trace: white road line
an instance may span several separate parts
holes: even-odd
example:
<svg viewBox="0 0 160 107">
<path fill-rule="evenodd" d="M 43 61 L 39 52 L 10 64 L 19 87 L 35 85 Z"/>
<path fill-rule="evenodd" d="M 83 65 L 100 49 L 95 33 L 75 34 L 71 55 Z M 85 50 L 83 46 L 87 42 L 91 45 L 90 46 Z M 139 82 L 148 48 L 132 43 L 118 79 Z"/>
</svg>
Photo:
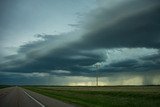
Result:
<svg viewBox="0 0 160 107">
<path fill-rule="evenodd" d="M 46 107 L 45 106 L 34 98 L 25 91 L 23 90 L 25 94 L 35 101 L 36 102 L 42 107 Z"/>
</svg>

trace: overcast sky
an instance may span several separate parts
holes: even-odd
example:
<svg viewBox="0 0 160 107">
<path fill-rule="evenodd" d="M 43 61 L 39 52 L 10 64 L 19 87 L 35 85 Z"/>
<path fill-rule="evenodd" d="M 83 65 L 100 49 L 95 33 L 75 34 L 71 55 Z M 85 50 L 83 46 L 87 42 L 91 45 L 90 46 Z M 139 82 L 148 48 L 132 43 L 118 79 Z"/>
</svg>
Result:
<svg viewBox="0 0 160 107">
<path fill-rule="evenodd" d="M 33 84 L 66 85 L 95 85 L 95 77 L 99 75 L 99 85 L 160 85 L 160 16 L 160 0 L 13 0 L 0 0 L 0 76 L 0 84 Z M 100 65 L 97 69 L 96 65 Z"/>
</svg>

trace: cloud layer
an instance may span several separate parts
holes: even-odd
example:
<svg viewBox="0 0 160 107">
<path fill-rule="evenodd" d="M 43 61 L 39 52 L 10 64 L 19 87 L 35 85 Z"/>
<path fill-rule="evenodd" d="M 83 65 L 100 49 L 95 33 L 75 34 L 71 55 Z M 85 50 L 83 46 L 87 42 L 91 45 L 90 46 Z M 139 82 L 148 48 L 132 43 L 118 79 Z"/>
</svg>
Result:
<svg viewBox="0 0 160 107">
<path fill-rule="evenodd" d="M 79 30 L 74 31 L 69 33 L 57 35 L 52 35 L 40 34 L 36 36 L 39 40 L 27 43 L 21 46 L 15 55 L 8 56 L 1 62 L 0 67 L 0 72 L 25 73 L 34 73 L 33 75 L 37 75 L 36 72 L 41 74 L 46 73 L 51 75 L 64 76 L 78 76 L 93 77 L 97 75 L 97 71 L 101 72 L 100 76 L 104 77 L 107 75 L 116 73 L 131 72 L 135 73 L 138 72 L 156 72 L 159 76 L 160 64 L 160 55 L 159 51 L 160 47 L 160 13 L 159 15 L 160 7 L 160 2 L 157 0 L 149 1 L 151 0 L 133 0 L 126 2 L 122 1 L 122 2 L 112 7 L 107 7 L 108 4 L 98 7 L 86 14 L 83 22 L 78 25 Z M 100 68 L 94 68 L 97 63 L 101 64 Z"/>
</svg>

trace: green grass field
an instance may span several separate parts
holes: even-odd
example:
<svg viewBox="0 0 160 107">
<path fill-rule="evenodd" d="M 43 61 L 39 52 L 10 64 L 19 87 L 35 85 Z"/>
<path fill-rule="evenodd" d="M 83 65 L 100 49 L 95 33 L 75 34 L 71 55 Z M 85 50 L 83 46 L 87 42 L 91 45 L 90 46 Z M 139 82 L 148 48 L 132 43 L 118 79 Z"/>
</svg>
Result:
<svg viewBox="0 0 160 107">
<path fill-rule="evenodd" d="M 9 85 L 0 85 L 0 89 L 10 87 Z"/>
<path fill-rule="evenodd" d="M 25 87 L 25 88 L 44 95 L 61 100 L 66 102 L 71 103 L 84 107 L 160 107 L 160 86 L 125 86 L 105 87 L 37 87 L 31 86 L 29 87 Z"/>
</svg>

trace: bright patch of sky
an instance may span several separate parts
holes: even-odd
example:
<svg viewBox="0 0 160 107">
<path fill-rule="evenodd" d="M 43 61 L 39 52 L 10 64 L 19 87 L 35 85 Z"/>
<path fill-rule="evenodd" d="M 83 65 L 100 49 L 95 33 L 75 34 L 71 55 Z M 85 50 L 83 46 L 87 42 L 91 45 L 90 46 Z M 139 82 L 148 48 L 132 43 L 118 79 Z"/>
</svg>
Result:
<svg viewBox="0 0 160 107">
<path fill-rule="evenodd" d="M 106 61 L 100 62 L 98 62 L 91 66 L 91 67 L 93 66 L 100 65 L 100 68 L 110 64 L 124 61 L 129 60 L 134 60 L 141 61 L 140 58 L 152 56 L 160 54 L 159 53 L 159 49 L 147 48 L 116 48 L 112 49 L 105 49 L 94 51 L 97 52 L 102 53 L 102 55 L 105 60 Z"/>
<path fill-rule="evenodd" d="M 42 34 L 42 33 L 55 35 L 58 34 L 65 33 L 73 31 L 78 28 L 69 25 L 72 24 L 78 24 L 79 22 L 79 18 L 80 14 L 83 14 L 87 12 L 96 7 L 96 5 L 95 0 L 79 0 L 81 1 L 73 0 L 46 0 L 48 1 L 40 0 L 18 0 L 14 1 L 6 1 L 1 8 L 4 10 L 2 14 L 1 21 L 0 20 L 1 25 L 0 30 L 0 35 L 3 35 L 0 40 L 1 44 L 1 49 L 3 49 L 3 55 L 8 54 L 6 55 L 13 53 L 13 54 L 17 51 L 17 47 L 30 41 L 33 41 L 38 40 L 34 35 L 38 34 Z M 9 47 L 10 49 L 7 48 Z"/>
</svg>

